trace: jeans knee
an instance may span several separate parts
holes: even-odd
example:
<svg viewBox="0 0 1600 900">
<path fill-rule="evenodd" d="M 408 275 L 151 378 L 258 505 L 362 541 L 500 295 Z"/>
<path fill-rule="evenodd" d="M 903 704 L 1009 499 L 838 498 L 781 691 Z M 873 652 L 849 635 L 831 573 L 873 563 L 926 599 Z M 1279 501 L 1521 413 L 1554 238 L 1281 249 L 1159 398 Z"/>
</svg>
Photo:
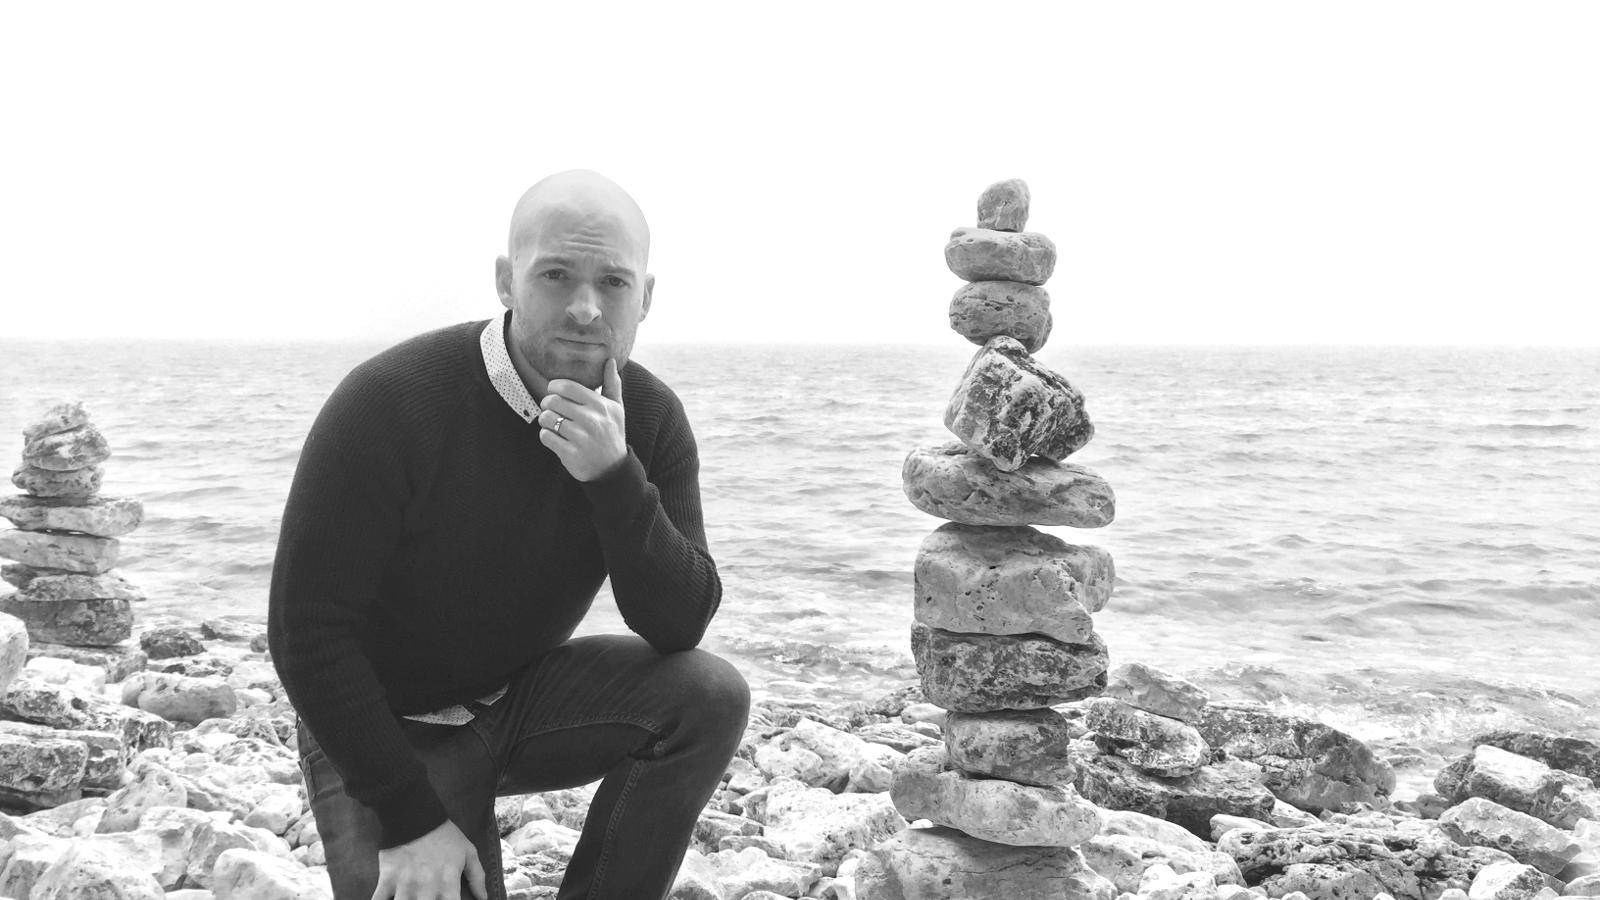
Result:
<svg viewBox="0 0 1600 900">
<path fill-rule="evenodd" d="M 736 743 L 747 723 L 750 703 L 750 688 L 742 674 L 727 660 L 705 651 L 696 649 L 685 652 L 683 662 L 689 668 L 683 673 L 687 706 L 701 728 L 730 738 Z"/>
</svg>

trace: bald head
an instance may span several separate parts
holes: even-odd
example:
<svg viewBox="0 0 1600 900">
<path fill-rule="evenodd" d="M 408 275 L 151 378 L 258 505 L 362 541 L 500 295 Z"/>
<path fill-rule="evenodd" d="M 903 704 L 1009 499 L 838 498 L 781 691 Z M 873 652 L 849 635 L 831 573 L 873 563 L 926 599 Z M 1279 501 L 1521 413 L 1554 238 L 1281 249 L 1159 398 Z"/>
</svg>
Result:
<svg viewBox="0 0 1600 900">
<path fill-rule="evenodd" d="M 550 175 L 531 186 L 517 202 L 512 214 L 508 238 L 508 254 L 515 261 L 544 229 L 554 224 L 588 223 L 591 227 L 616 228 L 639 254 L 637 263 L 640 273 L 647 269 L 650 238 L 649 228 L 642 211 L 632 197 L 620 186 L 605 176 L 591 170 L 575 169 Z"/>
</svg>

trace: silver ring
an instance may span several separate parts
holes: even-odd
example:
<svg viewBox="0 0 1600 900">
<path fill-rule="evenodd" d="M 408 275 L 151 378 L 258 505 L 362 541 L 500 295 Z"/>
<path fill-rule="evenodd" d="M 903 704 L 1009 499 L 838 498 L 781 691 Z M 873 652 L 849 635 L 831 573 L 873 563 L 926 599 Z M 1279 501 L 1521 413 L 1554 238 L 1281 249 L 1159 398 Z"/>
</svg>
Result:
<svg viewBox="0 0 1600 900">
<path fill-rule="evenodd" d="M 558 413 L 556 421 L 552 429 L 553 433 L 559 436 L 561 428 L 566 420 L 565 417 Z"/>
</svg>

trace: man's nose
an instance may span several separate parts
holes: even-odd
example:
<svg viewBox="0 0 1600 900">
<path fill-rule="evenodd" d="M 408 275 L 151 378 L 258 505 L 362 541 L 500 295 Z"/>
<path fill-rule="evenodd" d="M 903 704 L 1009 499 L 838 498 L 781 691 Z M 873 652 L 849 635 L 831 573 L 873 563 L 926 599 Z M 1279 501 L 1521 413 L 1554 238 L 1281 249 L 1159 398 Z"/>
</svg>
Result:
<svg viewBox="0 0 1600 900">
<path fill-rule="evenodd" d="M 577 324 L 581 326 L 587 326 L 602 315 L 595 289 L 591 286 L 582 286 L 574 292 L 568 307 L 567 314 Z"/>
</svg>

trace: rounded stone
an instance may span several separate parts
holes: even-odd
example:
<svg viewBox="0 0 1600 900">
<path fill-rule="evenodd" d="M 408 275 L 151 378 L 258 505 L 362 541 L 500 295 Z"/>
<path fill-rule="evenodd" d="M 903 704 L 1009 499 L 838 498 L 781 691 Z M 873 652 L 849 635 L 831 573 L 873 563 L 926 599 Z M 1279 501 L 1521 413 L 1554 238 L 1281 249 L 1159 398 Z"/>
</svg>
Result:
<svg viewBox="0 0 1600 900">
<path fill-rule="evenodd" d="M 1025 229 L 1030 209 L 1030 193 L 1025 180 L 1013 178 L 992 184 L 983 191 L 977 202 L 977 224 L 978 228 L 1009 232 L 1019 232 Z"/>
<path fill-rule="evenodd" d="M 88 424 L 90 418 L 80 401 L 55 403 L 35 422 L 24 428 L 23 435 L 26 444 L 46 436 L 75 429 Z"/>
<path fill-rule="evenodd" d="M 966 284 L 955 292 L 949 305 L 949 319 L 952 330 L 980 346 L 996 336 L 1008 336 L 1018 341 L 1030 353 L 1037 353 L 1047 341 L 1053 326 L 1049 295 L 1044 288 L 1010 281 L 979 281 Z"/>
<path fill-rule="evenodd" d="M 57 498 L 89 498 L 97 492 L 102 482 L 104 471 L 102 467 L 96 466 L 69 471 L 53 471 L 25 464 L 12 472 L 12 484 L 33 496 Z"/>
<path fill-rule="evenodd" d="M 23 451 L 23 458 L 26 463 L 37 468 L 53 471 L 73 471 L 99 465 L 109 458 L 111 453 L 105 438 L 94 426 L 86 424 L 66 431 L 44 435 L 26 442 Z"/>
<path fill-rule="evenodd" d="M 962 772 L 1026 784 L 1049 786 L 1073 783 L 1076 772 L 1069 753 L 1075 730 L 1065 717 L 1050 708 L 984 713 L 949 713 L 944 724 L 944 741 L 950 764 Z"/>
<path fill-rule="evenodd" d="M 1011 281 L 1034 285 L 1043 285 L 1053 273 L 1057 256 L 1056 247 L 1047 236 L 1034 232 L 1008 232 L 982 228 L 956 228 L 945 248 L 946 263 L 954 274 L 966 281 Z"/>
<path fill-rule="evenodd" d="M 1097 695 L 1104 687 L 1108 661 L 1106 643 L 1096 634 L 1088 644 L 1065 644 L 1037 635 L 1005 636 L 953 633 L 917 624 L 912 629 L 912 652 L 928 700 L 953 712 L 989 712 L 1008 709 L 1036 709 Z"/>
<path fill-rule="evenodd" d="M 903 488 L 912 505 L 933 516 L 969 525 L 1054 525 L 1080 527 L 1103 527 L 1115 517 L 1115 496 L 1108 482 L 1086 467 L 1035 456 L 1013 472 L 1002 472 L 958 441 L 936 447 L 915 449 L 908 455 L 902 468 Z"/>
</svg>

